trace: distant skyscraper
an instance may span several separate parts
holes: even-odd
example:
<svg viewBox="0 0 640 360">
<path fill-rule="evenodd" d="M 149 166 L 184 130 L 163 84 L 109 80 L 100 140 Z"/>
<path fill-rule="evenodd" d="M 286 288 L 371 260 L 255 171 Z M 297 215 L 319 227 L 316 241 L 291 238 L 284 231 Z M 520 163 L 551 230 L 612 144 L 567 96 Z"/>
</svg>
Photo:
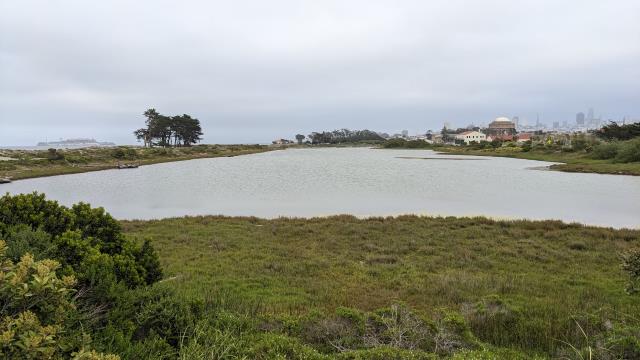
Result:
<svg viewBox="0 0 640 360">
<path fill-rule="evenodd" d="M 408 130 L 402 130 L 402 136 L 406 138 L 407 136 L 408 138 Z"/>
<path fill-rule="evenodd" d="M 512 119 L 512 121 L 515 125 L 517 129 L 519 127 L 519 123 L 520 121 L 518 116 L 514 116 Z"/>
<path fill-rule="evenodd" d="M 585 114 L 582 112 L 580 112 L 576 114 L 576 124 L 579 126 L 583 126 L 585 122 Z"/>
<path fill-rule="evenodd" d="M 594 119 L 594 110 L 593 108 L 589 108 L 586 120 L 588 122 L 592 122 Z"/>
<path fill-rule="evenodd" d="M 553 122 L 553 127 L 554 129 L 558 129 L 560 127 L 560 123 L 556 121 L 557 122 Z"/>
</svg>

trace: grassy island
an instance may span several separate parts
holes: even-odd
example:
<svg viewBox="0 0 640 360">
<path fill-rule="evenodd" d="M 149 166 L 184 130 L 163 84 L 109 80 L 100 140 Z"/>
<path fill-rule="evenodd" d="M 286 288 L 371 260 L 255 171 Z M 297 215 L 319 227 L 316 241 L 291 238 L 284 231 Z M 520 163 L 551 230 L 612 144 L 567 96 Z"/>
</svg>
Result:
<svg viewBox="0 0 640 360">
<path fill-rule="evenodd" d="M 574 145 L 569 147 L 551 143 L 547 144 L 540 143 L 532 145 L 530 141 L 525 143 L 507 142 L 499 142 L 464 145 L 447 145 L 431 144 L 420 140 L 408 141 L 401 139 L 395 139 L 389 140 L 382 144 L 382 148 L 397 149 L 428 149 L 450 154 L 465 155 L 506 157 L 562 163 L 551 165 L 551 169 L 560 171 L 640 176 L 640 138 L 631 140 L 586 144 L 582 143 L 578 148 Z"/>
<path fill-rule="evenodd" d="M 630 162 L 628 163 L 616 162 L 610 159 L 595 159 L 587 153 L 581 153 L 543 150 L 523 151 L 522 147 L 513 147 L 494 149 L 469 149 L 461 147 L 447 147 L 437 148 L 436 150 L 452 154 L 483 156 L 489 156 L 506 157 L 562 163 L 551 165 L 549 169 L 569 172 L 596 173 L 606 174 L 629 175 L 640 176 L 640 162 Z"/>
<path fill-rule="evenodd" d="M 271 150 L 276 147 L 260 145 L 196 145 L 181 147 L 140 147 L 130 146 L 108 147 L 98 147 L 74 149 L 24 150 L 6 150 L 0 149 L 0 178 L 8 178 L 13 180 L 103 170 L 116 168 L 120 164 L 146 165 L 158 163 L 205 158 L 235 156 L 262 152 Z"/>
</svg>

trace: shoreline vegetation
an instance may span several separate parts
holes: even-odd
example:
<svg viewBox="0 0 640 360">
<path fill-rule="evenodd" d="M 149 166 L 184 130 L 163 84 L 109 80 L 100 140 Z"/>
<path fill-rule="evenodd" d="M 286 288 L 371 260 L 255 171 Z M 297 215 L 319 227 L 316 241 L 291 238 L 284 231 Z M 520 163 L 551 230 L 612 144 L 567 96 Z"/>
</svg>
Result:
<svg viewBox="0 0 640 360">
<path fill-rule="evenodd" d="M 567 172 L 591 173 L 640 176 L 640 138 L 631 140 L 593 145 L 580 149 L 570 149 L 547 145 L 536 145 L 532 146 L 531 142 L 517 143 L 513 142 L 492 144 L 492 143 L 481 144 L 459 145 L 431 144 L 425 141 L 417 140 L 391 139 L 381 144 L 379 148 L 388 149 L 413 149 L 432 150 L 446 154 L 459 155 L 504 157 L 562 163 L 550 165 L 549 169 Z M 624 150 L 629 153 L 630 161 L 626 162 L 617 161 L 615 155 Z"/>
<path fill-rule="evenodd" d="M 72 149 L 26 150 L 14 150 L 0 149 L 0 178 L 6 178 L 14 180 L 98 171 L 118 168 L 118 165 L 125 164 L 142 166 L 160 163 L 207 158 L 239 156 L 281 149 L 281 147 L 262 145 L 196 145 L 183 147 L 159 147 L 147 148 L 135 146 L 101 147 L 95 147 Z"/>
<path fill-rule="evenodd" d="M 532 147 L 528 143 L 520 144 L 513 143 L 506 146 L 453 145 L 433 144 L 420 140 L 391 139 L 384 141 L 375 140 L 329 144 L 252 145 L 248 144 L 228 145 L 197 145 L 185 147 L 144 147 L 136 146 L 94 147 L 71 149 L 27 150 L 0 149 L 0 178 L 15 180 L 115 169 L 120 165 L 134 164 L 140 166 L 169 162 L 218 157 L 230 157 L 293 148 L 358 147 L 371 147 L 383 149 L 431 150 L 445 154 L 496 157 L 504 157 L 560 163 L 547 167 L 552 170 L 569 172 L 640 176 L 640 162 L 636 161 L 627 163 L 615 162 L 613 158 L 597 159 L 599 152 L 607 152 L 607 148 L 601 151 L 596 149 L 596 153 L 583 151 L 565 151 L 543 147 Z M 636 139 L 619 143 L 640 149 L 640 141 Z"/>
<path fill-rule="evenodd" d="M 0 357 L 70 358 L 103 360 L 134 359 L 252 359 L 333 360 L 542 359 L 561 358 L 634 359 L 640 357 L 640 301 L 640 230 L 602 228 L 552 221 L 501 221 L 478 217 L 470 218 L 403 216 L 359 219 L 349 215 L 307 219 L 204 216 L 145 221 L 117 221 L 102 209 L 80 203 L 68 208 L 46 199 L 42 194 L 0 196 L 0 267 L 2 310 Z"/>
</svg>

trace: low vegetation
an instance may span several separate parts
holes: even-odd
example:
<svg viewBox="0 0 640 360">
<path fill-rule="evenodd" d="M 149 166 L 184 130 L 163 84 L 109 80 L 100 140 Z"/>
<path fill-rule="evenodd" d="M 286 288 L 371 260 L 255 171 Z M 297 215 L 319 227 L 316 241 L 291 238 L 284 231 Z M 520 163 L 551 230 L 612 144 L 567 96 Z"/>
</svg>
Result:
<svg viewBox="0 0 640 360">
<path fill-rule="evenodd" d="M 314 145 L 327 144 L 337 145 L 342 144 L 374 143 L 379 143 L 385 140 L 377 133 L 370 130 L 358 130 L 340 129 L 340 130 L 317 132 L 313 132 L 312 134 L 308 135 L 309 143 Z M 305 138 L 299 134 L 295 136 L 299 143 Z M 303 137 L 299 139 L 298 135 Z"/>
<path fill-rule="evenodd" d="M 410 216 L 387 218 L 357 219 L 349 215 L 329 218 L 264 220 L 253 218 L 199 217 L 144 222 L 123 222 L 125 232 L 138 241 L 152 237 L 167 276 L 163 284 L 190 299 L 202 299 L 222 307 L 226 316 L 242 314 L 242 326 L 234 322 L 238 344 L 219 332 L 217 338 L 229 345 L 229 353 L 244 354 L 237 349 L 252 344 L 270 358 L 286 352 L 288 358 L 389 359 L 427 359 L 443 357 L 490 359 L 501 358 L 580 358 L 590 353 L 600 359 L 633 358 L 640 355 L 640 323 L 635 315 L 640 309 L 637 295 L 628 295 L 630 277 L 638 278 L 637 265 L 622 265 L 621 255 L 631 253 L 640 246 L 640 231 L 598 228 L 558 222 L 496 221 L 480 218 L 434 218 Z M 256 333 L 263 339 L 254 344 Z"/>
<path fill-rule="evenodd" d="M 0 177 L 10 178 L 14 180 L 29 178 L 94 171 L 114 168 L 119 164 L 128 164 L 145 165 L 166 162 L 215 157 L 234 156 L 269 151 L 272 147 L 260 145 L 198 145 L 194 146 L 170 148 L 146 148 L 129 146 L 109 147 L 97 147 L 77 149 L 23 150 L 0 150 L 0 157 L 6 157 L 12 160 L 0 160 Z"/>
<path fill-rule="evenodd" d="M 399 359 L 501 359 L 564 358 L 631 359 L 640 357 L 640 322 L 635 315 L 640 309 L 636 291 L 640 275 L 638 271 L 640 231 L 598 228 L 558 222 L 496 221 L 483 218 L 435 218 L 411 216 L 359 219 L 349 216 L 308 219 L 272 219 L 212 217 L 194 217 L 149 221 L 117 222 L 102 209 L 79 203 L 68 209 L 37 194 L 0 197 L 0 348 L 0 358 L 63 358 L 107 360 L 128 359 Z"/>
</svg>

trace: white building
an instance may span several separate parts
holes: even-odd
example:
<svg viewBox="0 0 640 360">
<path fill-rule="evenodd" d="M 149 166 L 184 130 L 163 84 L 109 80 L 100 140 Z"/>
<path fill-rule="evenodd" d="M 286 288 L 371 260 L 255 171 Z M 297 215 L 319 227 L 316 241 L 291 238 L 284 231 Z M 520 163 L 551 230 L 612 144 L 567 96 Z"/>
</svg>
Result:
<svg viewBox="0 0 640 360">
<path fill-rule="evenodd" d="M 468 131 L 458 134 L 456 134 L 455 139 L 458 140 L 462 140 L 467 144 L 474 142 L 480 143 L 482 141 L 486 141 L 487 139 L 485 134 L 477 131 Z"/>
</svg>

